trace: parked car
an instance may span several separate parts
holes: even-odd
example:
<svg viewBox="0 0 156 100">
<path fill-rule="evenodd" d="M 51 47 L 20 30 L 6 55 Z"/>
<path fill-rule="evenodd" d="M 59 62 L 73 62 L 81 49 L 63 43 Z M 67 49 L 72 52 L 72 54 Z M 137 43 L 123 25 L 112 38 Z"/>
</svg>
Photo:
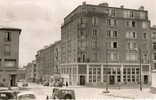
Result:
<svg viewBox="0 0 156 100">
<path fill-rule="evenodd" d="M 61 99 L 59 100 L 64 99 L 70 99 L 75 100 L 75 91 L 71 89 L 61 88 L 54 88 L 53 91 L 52 95 L 52 99 Z"/>
<path fill-rule="evenodd" d="M 18 92 L 11 90 L 0 90 L 0 100 L 16 100 Z"/>
<path fill-rule="evenodd" d="M 33 92 L 27 91 L 26 92 L 22 92 L 17 95 L 17 100 L 37 100 L 35 94 Z"/>
</svg>

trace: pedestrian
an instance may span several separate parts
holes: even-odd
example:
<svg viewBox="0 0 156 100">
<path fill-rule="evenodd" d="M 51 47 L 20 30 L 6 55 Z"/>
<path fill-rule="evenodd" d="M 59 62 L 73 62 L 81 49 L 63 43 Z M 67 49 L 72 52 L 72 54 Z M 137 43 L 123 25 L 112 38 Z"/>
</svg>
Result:
<svg viewBox="0 0 156 100">
<path fill-rule="evenodd" d="M 47 95 L 46 100 L 49 100 L 49 97 Z"/>
</svg>

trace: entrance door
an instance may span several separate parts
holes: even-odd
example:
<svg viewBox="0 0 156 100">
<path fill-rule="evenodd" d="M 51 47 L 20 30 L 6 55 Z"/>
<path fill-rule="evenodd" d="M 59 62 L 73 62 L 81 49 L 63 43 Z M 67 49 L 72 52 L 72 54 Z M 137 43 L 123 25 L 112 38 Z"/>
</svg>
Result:
<svg viewBox="0 0 156 100">
<path fill-rule="evenodd" d="M 85 76 L 81 75 L 80 78 L 80 85 L 85 85 Z"/>
<path fill-rule="evenodd" d="M 16 75 L 10 75 L 10 86 L 16 86 Z"/>
<path fill-rule="evenodd" d="M 144 84 L 148 84 L 148 75 L 144 75 Z"/>
<path fill-rule="evenodd" d="M 110 79 L 109 83 L 112 85 L 115 84 L 115 77 L 114 76 L 110 76 L 109 81 Z"/>
</svg>

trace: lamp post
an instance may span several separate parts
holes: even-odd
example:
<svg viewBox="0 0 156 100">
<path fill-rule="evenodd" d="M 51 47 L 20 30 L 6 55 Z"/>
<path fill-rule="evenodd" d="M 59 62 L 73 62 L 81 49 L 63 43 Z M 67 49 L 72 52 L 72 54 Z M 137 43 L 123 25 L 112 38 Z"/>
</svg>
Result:
<svg viewBox="0 0 156 100">
<path fill-rule="evenodd" d="M 140 47 L 139 50 L 139 54 L 140 66 L 140 76 L 139 74 L 140 78 L 140 91 L 142 91 L 142 73 L 141 75 L 142 71 L 142 55 Z"/>
</svg>

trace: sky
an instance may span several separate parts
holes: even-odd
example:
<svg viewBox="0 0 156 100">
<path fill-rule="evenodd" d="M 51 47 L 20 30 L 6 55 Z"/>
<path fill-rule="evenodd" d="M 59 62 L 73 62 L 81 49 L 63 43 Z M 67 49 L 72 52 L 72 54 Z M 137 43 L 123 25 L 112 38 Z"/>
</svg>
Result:
<svg viewBox="0 0 156 100">
<path fill-rule="evenodd" d="M 5 26 L 19 28 L 23 29 L 22 30 L 20 37 L 19 62 L 19 66 L 21 66 L 25 65 L 35 59 L 35 55 L 38 50 L 44 48 L 44 46 L 52 44 L 56 41 L 60 40 L 61 38 L 61 25 L 63 22 L 64 17 L 68 15 L 71 11 L 79 5 L 81 5 L 84 0 L 0 0 L 0 25 Z M 149 10 L 149 18 L 151 21 L 152 25 L 156 24 L 156 9 L 155 4 L 156 6 L 156 0 L 85 0 L 87 4 L 92 4 L 99 5 L 97 4 L 106 2 L 109 3 L 109 6 L 116 7 L 120 7 L 120 5 L 124 5 L 125 8 L 132 8 L 137 9 L 141 6 L 145 6 L 145 10 Z"/>
</svg>

